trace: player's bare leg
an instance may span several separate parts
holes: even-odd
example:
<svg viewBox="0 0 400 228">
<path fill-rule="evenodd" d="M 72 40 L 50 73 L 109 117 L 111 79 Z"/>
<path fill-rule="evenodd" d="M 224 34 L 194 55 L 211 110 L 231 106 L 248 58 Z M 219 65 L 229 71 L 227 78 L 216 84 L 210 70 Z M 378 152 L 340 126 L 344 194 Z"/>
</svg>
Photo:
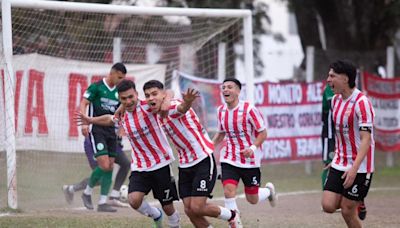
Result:
<svg viewBox="0 0 400 228">
<path fill-rule="evenodd" d="M 161 226 L 162 222 L 162 214 L 161 210 L 147 203 L 144 199 L 145 193 L 143 192 L 130 192 L 128 196 L 128 200 L 131 207 L 135 210 L 141 214 L 145 216 L 151 217 L 154 221 L 156 225 L 156 227 Z"/>
<path fill-rule="evenodd" d="M 268 200 L 270 203 L 272 207 L 274 207 L 276 203 L 276 194 L 274 185 L 272 183 L 268 182 L 265 187 L 261 188 L 255 186 L 249 187 L 245 187 L 245 192 L 246 200 L 251 204 L 256 204 L 263 201 Z"/>
<path fill-rule="evenodd" d="M 185 197 L 183 200 L 184 207 L 186 215 L 188 216 L 194 226 L 198 228 L 199 227 L 208 227 L 210 224 L 206 219 L 200 212 L 199 214 L 199 208 L 203 206 L 196 207 L 192 207 L 194 202 L 192 201 L 194 197 Z M 206 200 L 206 197 L 198 197 L 201 198 L 205 198 Z"/>
<path fill-rule="evenodd" d="M 170 204 L 164 205 L 162 206 L 163 210 L 166 214 L 168 217 L 168 223 L 169 227 L 173 228 L 177 227 L 176 228 L 180 227 L 180 218 L 179 213 L 174 207 L 172 201 Z"/>
<path fill-rule="evenodd" d="M 327 213 L 334 213 L 335 211 L 341 207 L 341 203 L 342 197 L 341 195 L 330 191 L 323 191 L 322 203 L 321 201 L 323 211 Z"/>
<path fill-rule="evenodd" d="M 236 202 L 236 193 L 237 185 L 229 183 L 227 183 L 223 185 L 225 200 L 225 207 L 229 209 L 239 211 Z"/>
<path fill-rule="evenodd" d="M 225 208 L 235 211 L 236 214 L 234 218 L 229 221 L 230 223 L 230 227 L 242 227 L 242 223 L 240 217 L 240 212 L 237 206 L 236 202 L 236 198 L 237 182 L 236 184 L 225 182 L 223 185 L 225 200 Z"/>
<path fill-rule="evenodd" d="M 348 227 L 353 228 L 361 228 L 362 226 L 361 221 L 358 217 L 358 213 L 357 209 L 359 202 L 348 199 L 344 197 L 343 197 L 341 201 L 341 212 L 344 219 Z"/>
</svg>

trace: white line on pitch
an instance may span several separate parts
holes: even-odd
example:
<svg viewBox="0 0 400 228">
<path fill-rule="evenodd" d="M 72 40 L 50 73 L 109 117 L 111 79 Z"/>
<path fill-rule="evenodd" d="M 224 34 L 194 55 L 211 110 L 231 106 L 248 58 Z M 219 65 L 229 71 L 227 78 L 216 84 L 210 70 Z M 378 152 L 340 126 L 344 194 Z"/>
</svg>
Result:
<svg viewBox="0 0 400 228">
<path fill-rule="evenodd" d="M 278 197 L 293 196 L 297 195 L 314 194 L 323 192 L 320 190 L 309 190 L 307 191 L 299 191 L 289 192 L 277 193 Z M 372 188 L 369 190 L 373 192 L 378 191 L 395 191 L 400 190 L 400 187 L 380 187 L 376 188 Z M 79 211 L 88 210 L 84 207 L 77 207 L 73 208 L 58 208 L 53 210 L 75 210 Z M 15 213 L 10 213 L 6 212 L 8 213 L 0 213 L 0 217 L 11 216 L 15 215 L 13 214 Z M 210 200 L 212 201 L 223 201 L 225 197 L 217 197 L 212 199 Z M 148 203 L 153 206 L 158 205 L 159 205 L 159 202 L 155 200 Z M 245 198 L 245 194 L 241 194 L 236 196 L 236 198 Z"/>
</svg>

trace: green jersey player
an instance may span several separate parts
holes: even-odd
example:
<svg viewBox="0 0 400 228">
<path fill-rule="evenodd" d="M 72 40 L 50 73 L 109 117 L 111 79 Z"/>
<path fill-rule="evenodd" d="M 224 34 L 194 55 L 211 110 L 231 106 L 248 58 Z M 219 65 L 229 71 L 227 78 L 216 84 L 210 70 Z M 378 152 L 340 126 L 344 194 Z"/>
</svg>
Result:
<svg viewBox="0 0 400 228">
<path fill-rule="evenodd" d="M 86 208 L 93 209 L 91 197 L 93 188 L 99 181 L 101 184 L 101 190 L 100 199 L 98 205 L 98 211 L 111 212 L 117 211 L 105 202 L 107 202 L 107 197 L 112 181 L 112 172 L 116 154 L 117 139 L 114 126 L 103 126 L 93 125 L 91 129 L 89 129 L 89 125 L 82 125 L 82 134 L 90 139 L 94 152 L 94 157 L 96 158 L 98 166 L 93 170 L 88 184 L 82 195 L 83 202 Z M 119 105 L 118 94 L 116 87 L 125 77 L 127 72 L 125 66 L 121 63 L 117 63 L 112 66 L 109 76 L 90 85 L 84 94 L 80 106 L 80 111 L 85 114 L 89 105 L 89 115 L 94 117 L 109 114 L 114 114 Z"/>
</svg>

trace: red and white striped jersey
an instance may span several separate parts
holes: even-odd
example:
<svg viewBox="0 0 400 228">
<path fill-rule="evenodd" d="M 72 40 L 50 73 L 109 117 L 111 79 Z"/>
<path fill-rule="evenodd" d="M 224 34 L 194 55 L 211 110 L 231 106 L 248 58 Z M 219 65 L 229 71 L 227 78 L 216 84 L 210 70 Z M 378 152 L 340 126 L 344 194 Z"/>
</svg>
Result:
<svg viewBox="0 0 400 228">
<path fill-rule="evenodd" d="M 249 148 L 259 133 L 265 129 L 264 121 L 259 111 L 252 105 L 248 102 L 243 101 L 239 101 L 238 106 L 231 110 L 228 109 L 226 104 L 222 105 L 218 107 L 218 126 L 219 132 L 225 132 L 226 146 L 221 150 L 220 157 L 220 162 L 227 163 L 237 167 L 246 168 L 251 168 L 260 167 L 261 156 L 261 152 L 258 147 L 252 157 L 246 158 L 239 152 L 244 149 Z"/>
<path fill-rule="evenodd" d="M 150 108 L 146 101 L 139 101 L 136 108 L 133 112 L 126 112 L 121 123 L 129 140 L 132 147 L 131 162 L 131 171 L 152 171 L 163 167 L 171 163 L 174 159 L 173 153 L 165 134 L 161 128 L 157 115 L 150 112 Z"/>
<path fill-rule="evenodd" d="M 172 100 L 169 112 L 166 118 L 159 118 L 163 129 L 175 146 L 179 156 L 179 167 L 184 168 L 193 166 L 212 154 L 214 149 L 214 146 L 207 132 L 201 124 L 197 115 L 191 107 L 185 114 L 179 112 L 177 108 L 182 102 L 178 100 Z"/>
<path fill-rule="evenodd" d="M 344 101 L 341 95 L 335 95 L 332 100 L 333 114 L 333 119 L 336 131 L 336 144 L 335 155 L 332 162 L 332 167 L 341 171 L 346 171 L 351 168 L 357 156 L 361 141 L 359 127 L 371 127 L 371 144 L 366 155 L 359 168 L 358 173 L 372 173 L 374 170 L 374 154 L 375 144 L 373 130 L 373 124 L 375 113 L 372 105 L 368 98 L 358 89 L 354 89 L 352 95 Z"/>
</svg>

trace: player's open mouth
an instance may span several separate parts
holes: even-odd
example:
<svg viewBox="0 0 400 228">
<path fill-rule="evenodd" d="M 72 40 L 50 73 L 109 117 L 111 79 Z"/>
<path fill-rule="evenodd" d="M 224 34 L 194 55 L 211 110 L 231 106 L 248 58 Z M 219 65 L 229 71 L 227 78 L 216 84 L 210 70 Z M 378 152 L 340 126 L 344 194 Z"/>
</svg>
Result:
<svg viewBox="0 0 400 228">
<path fill-rule="evenodd" d="M 224 97 L 229 97 L 231 95 L 229 94 L 224 94 Z"/>
<path fill-rule="evenodd" d="M 151 102 L 150 105 L 151 107 L 155 107 L 156 105 L 156 103 L 155 102 Z"/>
</svg>

